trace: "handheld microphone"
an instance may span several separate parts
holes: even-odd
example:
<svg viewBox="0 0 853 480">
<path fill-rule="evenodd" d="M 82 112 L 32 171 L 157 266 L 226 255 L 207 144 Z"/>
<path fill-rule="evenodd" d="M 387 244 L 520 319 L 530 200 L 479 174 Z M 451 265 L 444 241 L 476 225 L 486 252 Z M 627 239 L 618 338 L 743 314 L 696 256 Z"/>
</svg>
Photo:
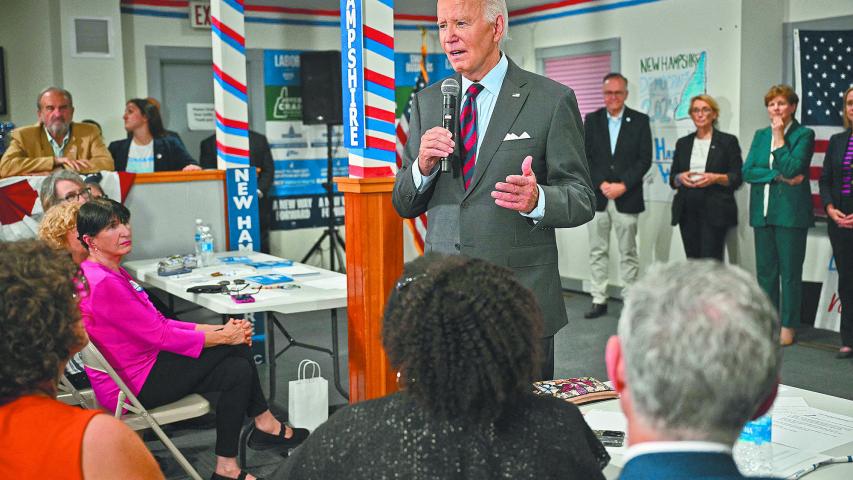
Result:
<svg viewBox="0 0 853 480">
<path fill-rule="evenodd" d="M 441 91 L 443 96 L 442 117 L 442 127 L 451 131 L 456 122 L 456 99 L 460 91 L 460 85 L 455 79 L 450 78 L 441 83 Z M 450 162 L 446 156 L 441 159 L 441 172 L 450 172 Z"/>
</svg>

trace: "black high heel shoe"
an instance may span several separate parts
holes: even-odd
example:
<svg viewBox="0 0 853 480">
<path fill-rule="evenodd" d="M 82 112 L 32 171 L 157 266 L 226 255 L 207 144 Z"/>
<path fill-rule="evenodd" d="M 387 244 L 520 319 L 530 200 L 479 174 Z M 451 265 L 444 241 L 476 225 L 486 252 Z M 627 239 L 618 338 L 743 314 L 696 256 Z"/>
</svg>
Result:
<svg viewBox="0 0 853 480">
<path fill-rule="evenodd" d="M 290 438 L 285 438 L 286 427 L 282 423 L 281 429 L 278 435 L 270 434 L 262 431 L 257 428 L 254 428 L 248 439 L 247 445 L 254 450 L 264 450 L 281 447 L 292 448 L 297 446 L 307 439 L 310 433 L 307 429 L 291 427 L 292 435 Z"/>
</svg>

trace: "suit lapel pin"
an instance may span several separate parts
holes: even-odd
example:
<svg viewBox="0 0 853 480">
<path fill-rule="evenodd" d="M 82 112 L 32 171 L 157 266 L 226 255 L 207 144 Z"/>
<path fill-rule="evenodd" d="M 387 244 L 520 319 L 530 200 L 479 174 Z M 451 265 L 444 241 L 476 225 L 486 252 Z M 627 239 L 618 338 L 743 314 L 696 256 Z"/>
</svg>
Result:
<svg viewBox="0 0 853 480">
<path fill-rule="evenodd" d="M 627 117 L 626 115 L 625 120 L 627 122 L 631 122 L 631 117 Z"/>
<path fill-rule="evenodd" d="M 521 97 L 520 96 L 520 93 L 514 93 L 513 92 L 512 97 L 517 98 Z"/>
</svg>

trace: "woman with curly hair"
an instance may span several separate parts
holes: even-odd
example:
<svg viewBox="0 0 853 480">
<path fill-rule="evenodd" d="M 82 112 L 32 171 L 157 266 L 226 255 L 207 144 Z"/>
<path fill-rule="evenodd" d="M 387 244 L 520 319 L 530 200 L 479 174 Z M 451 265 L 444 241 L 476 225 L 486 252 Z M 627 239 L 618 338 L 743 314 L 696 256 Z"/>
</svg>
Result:
<svg viewBox="0 0 853 480">
<path fill-rule="evenodd" d="M 87 258 L 88 253 L 78 238 L 77 229 L 77 214 L 80 208 L 81 203 L 65 202 L 53 207 L 46 212 L 39 226 L 38 237 L 50 247 L 56 250 L 64 250 L 69 252 L 74 262 L 78 265 Z"/>
<path fill-rule="evenodd" d="M 575 406 L 554 398 L 534 396 L 531 384 L 539 370 L 542 316 L 532 293 L 518 283 L 511 271 L 480 259 L 429 254 L 408 264 L 385 309 L 382 341 L 392 366 L 398 371 L 399 393 L 345 407 L 320 426 L 272 477 L 290 480 L 326 478 L 372 479 L 387 478 L 440 478 L 589 479 L 604 478 L 601 472 L 609 458 Z"/>
<path fill-rule="evenodd" d="M 39 226 L 38 235 L 40 239 L 52 249 L 62 251 L 67 251 L 70 255 L 75 264 L 80 264 L 87 258 L 88 253 L 78 238 L 77 227 L 77 214 L 82 204 L 74 202 L 63 202 L 47 210 Z M 77 352 L 67 363 L 65 369 L 65 375 L 75 388 L 82 389 L 90 387 L 88 378 L 83 368 L 82 356 Z"/>
<path fill-rule="evenodd" d="M 297 447 L 308 435 L 308 430 L 286 426 L 275 418 L 269 409 L 261 387 L 257 369 L 250 348 L 252 328 L 247 320 L 231 319 L 224 325 L 204 325 L 168 319 L 154 307 L 145 292 L 120 265 L 121 259 L 132 251 L 132 235 L 129 209 L 114 200 L 98 198 L 84 204 L 78 213 L 77 226 L 79 237 L 89 252 L 89 258 L 80 265 L 91 292 L 81 300 L 80 306 L 86 330 L 93 342 L 143 405 L 152 408 L 176 401 L 191 393 L 219 393 L 216 411 L 216 468 L 211 480 L 255 480 L 252 476 L 241 470 L 236 458 L 240 431 L 247 416 L 253 419 L 255 427 L 248 439 L 249 447 L 256 449 Z M 97 401 L 109 410 L 116 410 L 119 387 L 103 372 L 87 369 Z"/>
<path fill-rule="evenodd" d="M 80 319 L 75 290 L 77 267 L 67 255 L 50 249 L 42 243 L 33 240 L 0 244 L 0 328 L 4 333 L 4 340 L 0 345 L 0 433 L 0 478 L 29 478 L 102 479 L 111 478 L 162 479 L 158 465 L 137 435 L 118 420 L 97 410 L 84 410 L 56 402 L 56 383 L 66 361 L 86 344 L 87 338 Z M 85 286 L 77 284 L 82 296 L 86 294 Z"/>
</svg>

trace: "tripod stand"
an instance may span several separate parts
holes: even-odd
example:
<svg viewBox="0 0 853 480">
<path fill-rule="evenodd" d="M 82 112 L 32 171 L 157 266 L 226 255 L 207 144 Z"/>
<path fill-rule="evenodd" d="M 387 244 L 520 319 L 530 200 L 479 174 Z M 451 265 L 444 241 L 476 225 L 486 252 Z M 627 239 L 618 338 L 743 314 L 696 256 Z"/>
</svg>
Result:
<svg viewBox="0 0 853 480">
<path fill-rule="evenodd" d="M 346 272 L 344 258 L 342 251 L 345 252 L 345 243 L 341 238 L 336 223 L 336 217 L 334 207 L 333 161 L 332 134 L 333 127 L 332 124 L 327 124 L 327 176 L 326 181 L 323 185 L 326 191 L 326 195 L 328 212 L 328 224 L 326 229 L 318 240 L 314 244 L 302 260 L 303 264 L 321 249 L 324 240 L 328 238 L 329 242 L 330 258 L 330 270 L 335 271 Z M 336 266 L 336 257 L 339 264 L 340 271 Z"/>
</svg>

